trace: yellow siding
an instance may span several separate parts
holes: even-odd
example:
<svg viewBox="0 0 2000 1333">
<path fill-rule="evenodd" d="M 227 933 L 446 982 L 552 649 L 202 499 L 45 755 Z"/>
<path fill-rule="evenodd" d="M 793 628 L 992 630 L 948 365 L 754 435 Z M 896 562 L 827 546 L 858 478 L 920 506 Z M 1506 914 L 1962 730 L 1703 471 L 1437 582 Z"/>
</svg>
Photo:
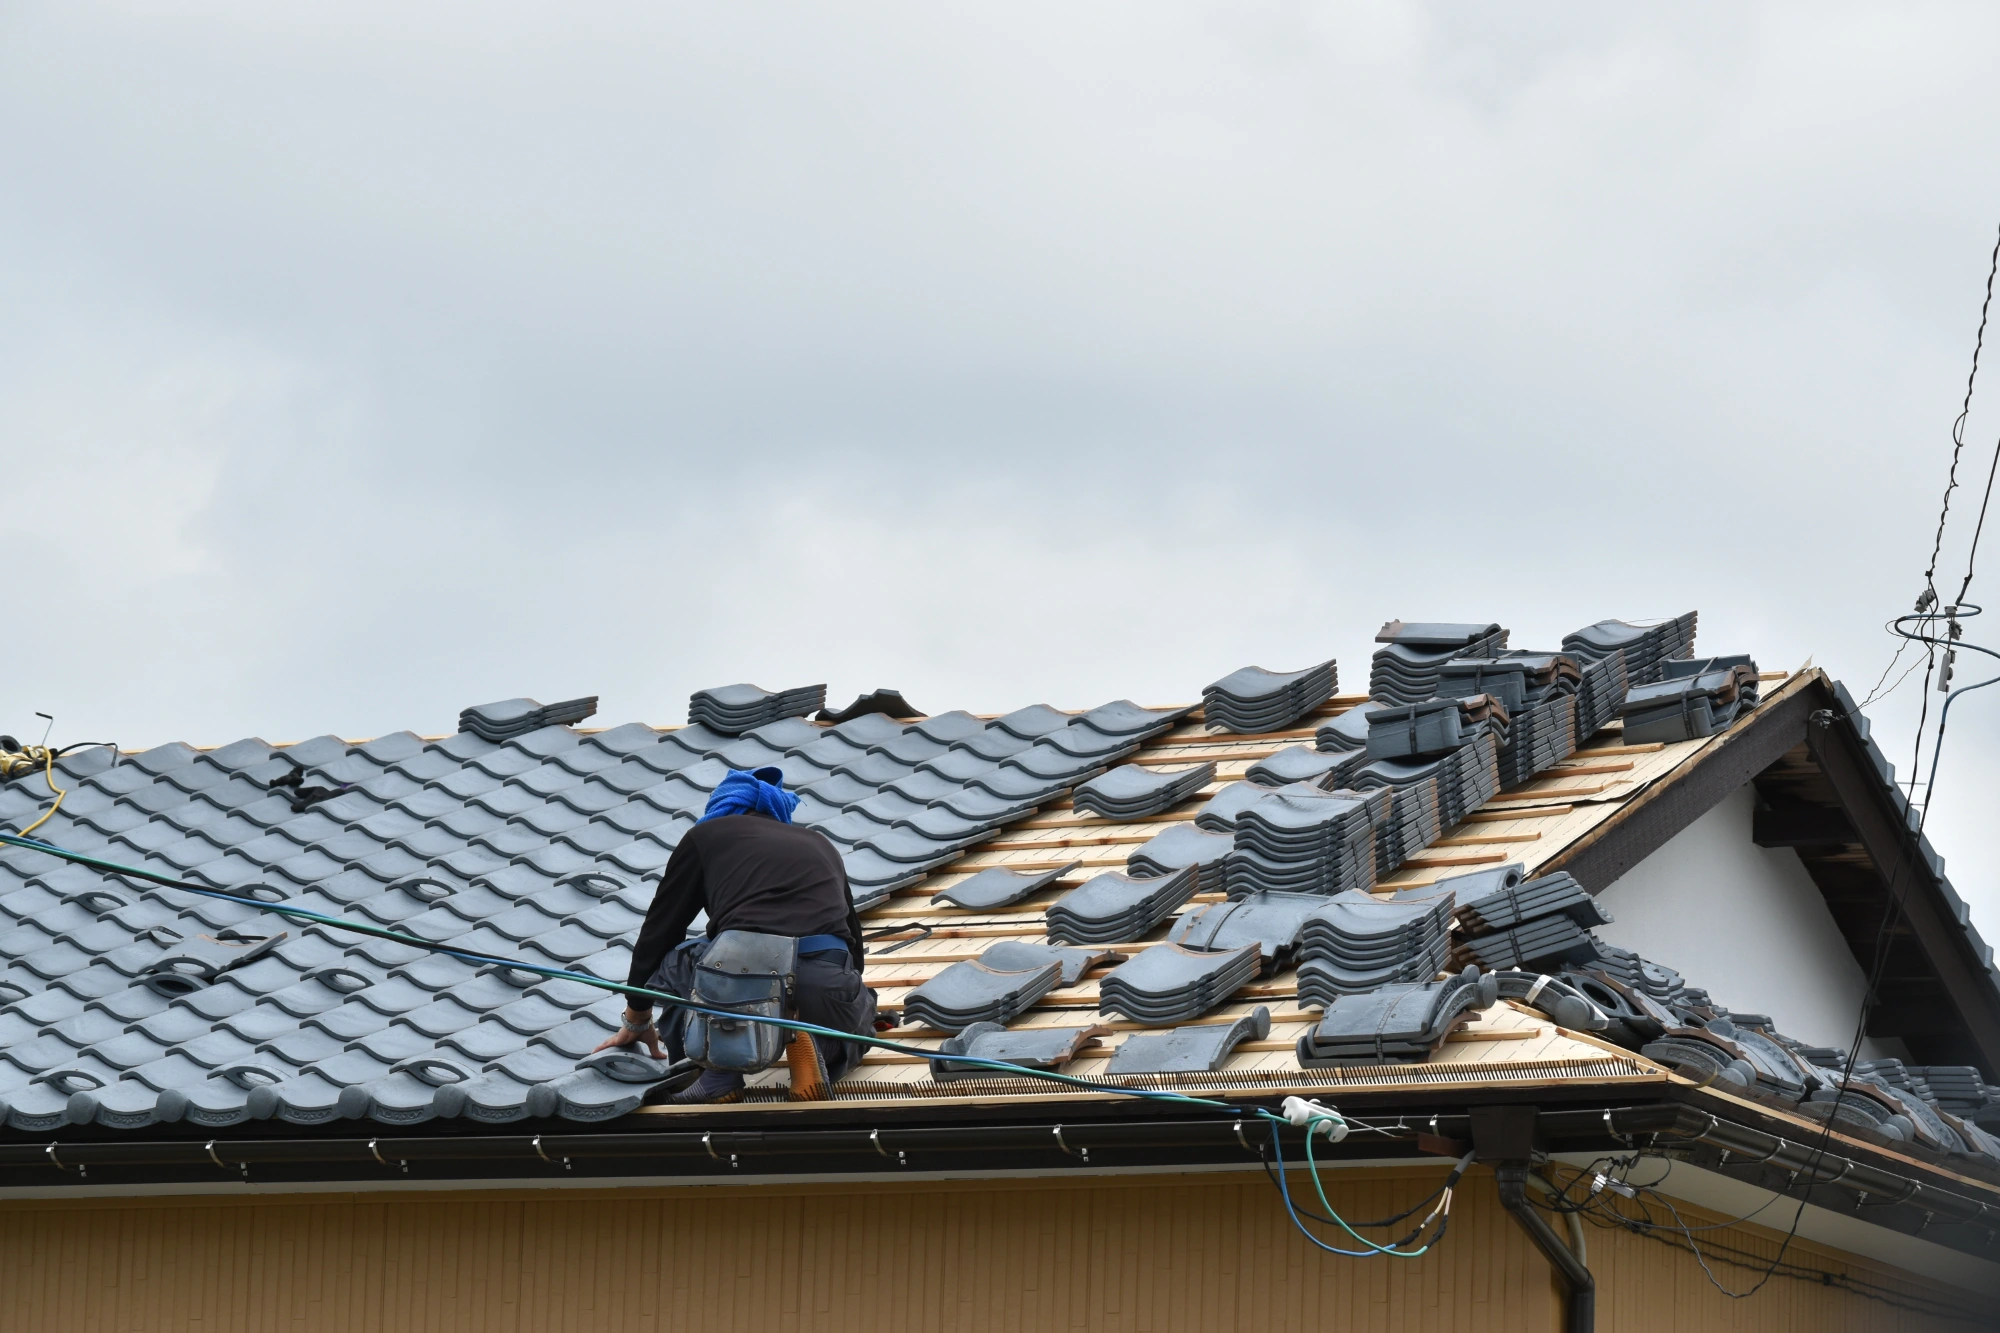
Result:
<svg viewBox="0 0 2000 1333">
<path fill-rule="evenodd" d="M 1474 1176 L 1461 1188 L 1449 1237 L 1436 1255 L 1413 1262 L 1322 1257 L 1297 1238 L 1262 1177 L 1202 1176 L 690 1190 L 554 1191 L 0 1203 L 0 1330 L 105 1333 L 395 1331 L 506 1333 L 802 1329 L 889 1333 L 971 1330 L 1418 1330 L 1551 1333 L 1560 1308 L 1544 1261 L 1499 1209 L 1489 1177 Z M 1690 1259 L 1638 1238 L 1591 1229 L 1591 1261 L 1602 1283 L 1601 1330 L 1731 1329 L 1835 1333 L 1944 1328 L 1818 1285 L 1776 1280 L 1751 1302 L 1728 1302 L 1711 1291 Z M 1426 1190 L 1436 1172 L 1391 1171 L 1344 1177 L 1331 1191 L 1337 1207 L 1361 1217 L 1395 1212 Z M 1795 1245 L 1793 1257 L 1826 1264 L 1827 1251 Z"/>
</svg>

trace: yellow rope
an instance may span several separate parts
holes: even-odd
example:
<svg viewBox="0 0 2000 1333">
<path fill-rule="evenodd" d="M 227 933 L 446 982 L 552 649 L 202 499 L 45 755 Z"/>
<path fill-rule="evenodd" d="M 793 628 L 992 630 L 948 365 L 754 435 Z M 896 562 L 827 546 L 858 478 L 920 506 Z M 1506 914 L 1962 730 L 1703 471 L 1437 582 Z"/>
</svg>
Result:
<svg viewBox="0 0 2000 1333">
<path fill-rule="evenodd" d="M 53 779 L 53 767 L 54 751 L 46 746 L 32 746 L 25 749 L 22 756 L 31 764 L 35 758 L 41 758 L 45 766 L 45 780 L 55 798 L 54 804 L 32 824 L 21 831 L 19 836 L 26 836 L 32 833 L 55 814 L 67 793 L 67 789 L 57 787 Z"/>
</svg>

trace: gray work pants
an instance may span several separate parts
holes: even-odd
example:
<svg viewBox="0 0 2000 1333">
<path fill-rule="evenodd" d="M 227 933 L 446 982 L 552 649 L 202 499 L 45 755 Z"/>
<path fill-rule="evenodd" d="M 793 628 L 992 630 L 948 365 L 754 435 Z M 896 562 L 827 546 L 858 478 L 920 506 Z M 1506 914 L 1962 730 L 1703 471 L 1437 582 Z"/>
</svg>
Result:
<svg viewBox="0 0 2000 1333">
<path fill-rule="evenodd" d="M 860 972 L 852 965 L 820 954 L 797 960 L 795 995 L 800 1021 L 845 1032 L 873 1036 L 877 1011 L 876 994 L 863 985 Z M 648 988 L 686 997 L 692 992 L 695 966 L 711 941 L 697 936 L 671 951 L 648 983 Z M 856 1067 L 866 1047 L 860 1043 L 814 1036 L 830 1080 L 836 1081 Z M 660 1032 L 672 1059 L 683 1059 L 682 1018 L 678 1011 L 660 1014 Z"/>
</svg>

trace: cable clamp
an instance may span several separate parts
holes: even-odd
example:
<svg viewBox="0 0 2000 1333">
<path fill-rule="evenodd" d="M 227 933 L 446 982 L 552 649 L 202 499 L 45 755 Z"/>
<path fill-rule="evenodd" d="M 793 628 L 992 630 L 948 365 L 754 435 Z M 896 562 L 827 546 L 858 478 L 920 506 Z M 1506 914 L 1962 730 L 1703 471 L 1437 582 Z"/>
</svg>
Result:
<svg viewBox="0 0 2000 1333">
<path fill-rule="evenodd" d="M 1062 1127 L 1059 1123 L 1053 1129 L 1054 1138 L 1059 1148 L 1066 1154 L 1079 1158 L 1087 1164 L 1089 1160 L 1089 1151 L 1087 1147 L 1079 1149 L 1071 1149 L 1064 1140 L 1062 1132 Z"/>
<path fill-rule="evenodd" d="M 1347 1137 L 1350 1128 L 1347 1121 L 1335 1110 L 1320 1103 L 1293 1095 L 1285 1098 L 1281 1106 L 1282 1117 L 1292 1125 L 1306 1128 L 1309 1136 L 1315 1133 L 1323 1134 L 1332 1142 L 1338 1142 Z"/>
</svg>

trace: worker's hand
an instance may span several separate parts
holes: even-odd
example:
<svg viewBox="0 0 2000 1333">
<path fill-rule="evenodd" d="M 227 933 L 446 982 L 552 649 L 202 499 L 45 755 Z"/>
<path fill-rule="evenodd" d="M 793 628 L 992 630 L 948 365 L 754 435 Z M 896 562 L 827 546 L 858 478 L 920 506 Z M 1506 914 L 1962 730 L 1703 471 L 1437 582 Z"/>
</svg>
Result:
<svg viewBox="0 0 2000 1333">
<path fill-rule="evenodd" d="M 630 1046 L 639 1042 L 644 1042 L 645 1053 L 658 1060 L 666 1061 L 669 1057 L 662 1044 L 656 1024 L 649 1024 L 641 1030 L 636 1031 L 624 1026 L 592 1050 L 593 1054 L 607 1049 Z M 629 1010 L 625 1014 L 628 1021 L 634 1021 L 638 1017 Z"/>
</svg>

